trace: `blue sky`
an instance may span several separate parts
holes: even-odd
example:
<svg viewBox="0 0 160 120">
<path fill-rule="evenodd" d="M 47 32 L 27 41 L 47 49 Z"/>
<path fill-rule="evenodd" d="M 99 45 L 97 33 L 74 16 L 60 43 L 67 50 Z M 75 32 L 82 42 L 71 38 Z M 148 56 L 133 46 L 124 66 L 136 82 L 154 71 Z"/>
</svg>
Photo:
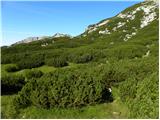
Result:
<svg viewBox="0 0 160 120">
<path fill-rule="evenodd" d="M 3 1 L 1 5 L 2 15 L 1 14 L 2 20 L 2 45 L 9 45 L 14 43 L 27 37 L 34 36 L 49 36 L 53 35 L 58 32 L 61 33 L 69 34 L 73 36 L 77 35 L 83 32 L 88 25 L 93 24 L 102 20 L 113 16 L 117 14 L 126 8 L 143 0 L 128 1 L 124 1 L 118 0 L 116 1 L 91 2 L 83 1 L 58 1 L 60 2 L 52 1 L 18 1 Z"/>
</svg>

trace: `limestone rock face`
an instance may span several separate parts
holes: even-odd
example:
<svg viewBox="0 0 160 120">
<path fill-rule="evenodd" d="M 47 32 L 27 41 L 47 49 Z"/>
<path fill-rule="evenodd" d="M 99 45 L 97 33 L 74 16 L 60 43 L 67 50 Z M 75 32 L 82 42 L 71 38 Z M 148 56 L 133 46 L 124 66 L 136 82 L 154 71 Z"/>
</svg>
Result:
<svg viewBox="0 0 160 120">
<path fill-rule="evenodd" d="M 48 38 L 52 38 L 65 37 L 72 37 L 72 36 L 65 34 L 59 33 L 57 33 L 52 36 L 48 36 L 34 37 L 29 37 L 23 40 L 17 42 L 14 44 L 28 43 L 35 41 L 42 40 Z"/>
<path fill-rule="evenodd" d="M 83 37 L 89 35 L 98 33 L 99 36 L 103 37 L 103 35 L 108 35 L 108 36 L 113 34 L 116 32 L 121 32 L 121 30 L 124 34 L 120 37 L 125 41 L 127 41 L 131 38 L 137 34 L 138 30 L 142 29 L 147 26 L 155 20 L 158 20 L 158 12 L 157 12 L 159 7 L 158 4 L 158 0 L 145 0 L 145 1 L 140 3 L 136 6 L 134 6 L 129 10 L 125 10 L 120 13 L 112 18 L 110 19 L 108 18 L 103 20 L 98 23 L 90 25 L 88 27 L 82 35 Z"/>
<path fill-rule="evenodd" d="M 72 37 L 70 35 L 59 33 L 57 33 L 52 36 L 53 37 L 55 38 L 60 37 L 67 37 L 65 36 Z"/>
<path fill-rule="evenodd" d="M 42 38 L 39 37 L 29 37 L 16 43 L 15 44 L 27 43 L 39 40 Z"/>
</svg>

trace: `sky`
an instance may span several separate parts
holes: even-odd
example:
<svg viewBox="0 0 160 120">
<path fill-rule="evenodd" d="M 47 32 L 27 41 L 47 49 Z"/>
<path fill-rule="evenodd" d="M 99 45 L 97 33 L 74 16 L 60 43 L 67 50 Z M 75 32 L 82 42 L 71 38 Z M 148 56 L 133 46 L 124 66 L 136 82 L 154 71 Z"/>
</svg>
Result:
<svg viewBox="0 0 160 120">
<path fill-rule="evenodd" d="M 28 37 L 47 36 L 51 36 L 55 34 L 56 33 L 61 33 L 68 34 L 74 36 L 78 35 L 85 31 L 85 29 L 88 25 L 96 23 L 102 20 L 116 15 L 120 12 L 126 8 L 144 0 L 138 0 L 130 1 L 126 0 L 102 1 L 51 1 L 15 1 L 9 0 L 11 1 L 2 1 L 1 5 L 2 39 L 2 45 L 9 45 L 21 40 L 22 40 Z"/>
</svg>

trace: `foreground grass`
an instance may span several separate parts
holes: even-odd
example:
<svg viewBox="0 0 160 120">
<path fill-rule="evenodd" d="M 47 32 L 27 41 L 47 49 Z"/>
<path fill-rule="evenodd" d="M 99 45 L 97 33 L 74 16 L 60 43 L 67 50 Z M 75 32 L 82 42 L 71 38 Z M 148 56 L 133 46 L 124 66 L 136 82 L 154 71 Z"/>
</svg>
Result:
<svg viewBox="0 0 160 120">
<path fill-rule="evenodd" d="M 16 65 L 14 64 L 2 64 L 1 67 L 1 74 L 4 74 L 2 75 L 7 74 L 16 74 L 21 75 L 19 74 L 24 75 L 25 71 L 30 70 L 32 69 L 25 69 L 14 72 L 8 72 L 6 71 L 6 67 L 12 65 Z M 43 72 L 43 73 L 47 73 L 52 72 L 57 69 L 57 68 L 50 66 L 43 65 L 43 66 L 35 68 L 31 68 L 35 70 L 39 70 Z"/>
<path fill-rule="evenodd" d="M 99 104 L 92 106 L 88 106 L 81 108 L 68 108 L 63 109 L 61 108 L 45 109 L 37 108 L 33 106 L 23 109 L 20 110 L 18 114 L 14 111 L 10 104 L 11 100 L 14 96 L 15 95 L 9 96 L 1 96 L 2 104 L 2 117 L 7 118 L 13 118 L 13 117 L 17 118 L 21 118 L 44 119 L 65 118 L 65 119 L 74 118 L 74 119 L 79 118 L 83 119 L 84 118 L 89 118 L 87 119 L 96 118 L 102 119 L 100 118 L 109 118 L 107 119 L 113 118 L 111 119 L 118 118 L 128 118 L 129 112 L 127 108 L 121 101 L 119 97 L 118 89 L 114 88 L 113 89 L 113 95 L 115 100 L 111 103 L 107 103 Z"/>
<path fill-rule="evenodd" d="M 44 73 L 48 73 L 53 71 L 57 69 L 54 67 L 43 65 L 45 66 L 43 66 L 36 68 L 32 68 L 35 69 L 42 71 Z"/>
<path fill-rule="evenodd" d="M 1 74 L 22 74 L 27 70 L 31 70 L 29 69 L 25 69 L 14 72 L 8 72 L 5 70 L 7 66 L 14 65 L 16 64 L 2 64 L 1 67 Z M 31 68 L 33 69 L 42 71 L 43 73 L 47 73 L 52 72 L 57 69 L 58 68 L 56 68 L 52 66 L 43 65 L 43 66 L 35 68 Z M 82 64 L 69 63 L 69 65 L 61 68 L 59 69 L 71 68 L 72 67 L 76 67 L 80 65 L 84 65 Z"/>
<path fill-rule="evenodd" d="M 107 103 L 103 104 L 93 106 L 89 106 L 79 109 L 74 108 L 66 109 L 57 109 L 55 108 L 50 110 L 42 109 L 38 109 L 34 107 L 30 107 L 22 111 L 20 115 L 20 118 L 29 118 L 36 119 L 38 118 L 43 119 L 47 119 L 51 118 L 53 119 L 58 118 L 56 119 L 60 118 L 59 119 L 63 118 L 67 119 L 72 118 L 82 118 L 80 119 L 87 118 L 89 119 L 94 118 L 113 118 L 109 111 Z"/>
<path fill-rule="evenodd" d="M 6 96 L 1 96 L 1 118 L 3 119 L 7 119 L 5 118 L 10 119 L 16 118 L 17 114 L 12 103 L 12 100 L 15 95 L 4 95 Z"/>
</svg>

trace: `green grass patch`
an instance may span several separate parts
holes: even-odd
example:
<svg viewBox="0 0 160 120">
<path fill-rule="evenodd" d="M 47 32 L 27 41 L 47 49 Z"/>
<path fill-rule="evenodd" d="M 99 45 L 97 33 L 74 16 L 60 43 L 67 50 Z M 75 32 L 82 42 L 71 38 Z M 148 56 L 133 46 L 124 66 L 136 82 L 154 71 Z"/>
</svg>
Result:
<svg viewBox="0 0 160 120">
<path fill-rule="evenodd" d="M 17 117 L 17 113 L 13 104 L 12 103 L 13 97 L 16 95 L 4 95 L 6 96 L 1 96 L 1 118 L 4 119 L 12 119 Z"/>
<path fill-rule="evenodd" d="M 27 70 L 31 70 L 29 69 L 25 69 L 14 72 L 8 72 L 4 69 L 7 67 L 11 65 L 16 65 L 14 64 L 2 64 L 1 67 L 1 74 L 22 74 Z M 43 66 L 35 68 L 31 68 L 33 69 L 42 71 L 43 73 L 47 73 L 52 72 L 57 69 L 58 68 L 56 68 L 52 66 L 43 65 Z M 66 66 L 59 69 L 62 69 L 74 67 L 76 67 L 80 65 L 84 65 L 82 64 L 69 63 L 69 66 Z"/>
<path fill-rule="evenodd" d="M 42 71 L 44 73 L 52 72 L 52 71 L 56 70 L 56 68 L 51 66 L 46 66 L 46 65 L 36 68 L 32 68 L 35 69 Z"/>
</svg>

